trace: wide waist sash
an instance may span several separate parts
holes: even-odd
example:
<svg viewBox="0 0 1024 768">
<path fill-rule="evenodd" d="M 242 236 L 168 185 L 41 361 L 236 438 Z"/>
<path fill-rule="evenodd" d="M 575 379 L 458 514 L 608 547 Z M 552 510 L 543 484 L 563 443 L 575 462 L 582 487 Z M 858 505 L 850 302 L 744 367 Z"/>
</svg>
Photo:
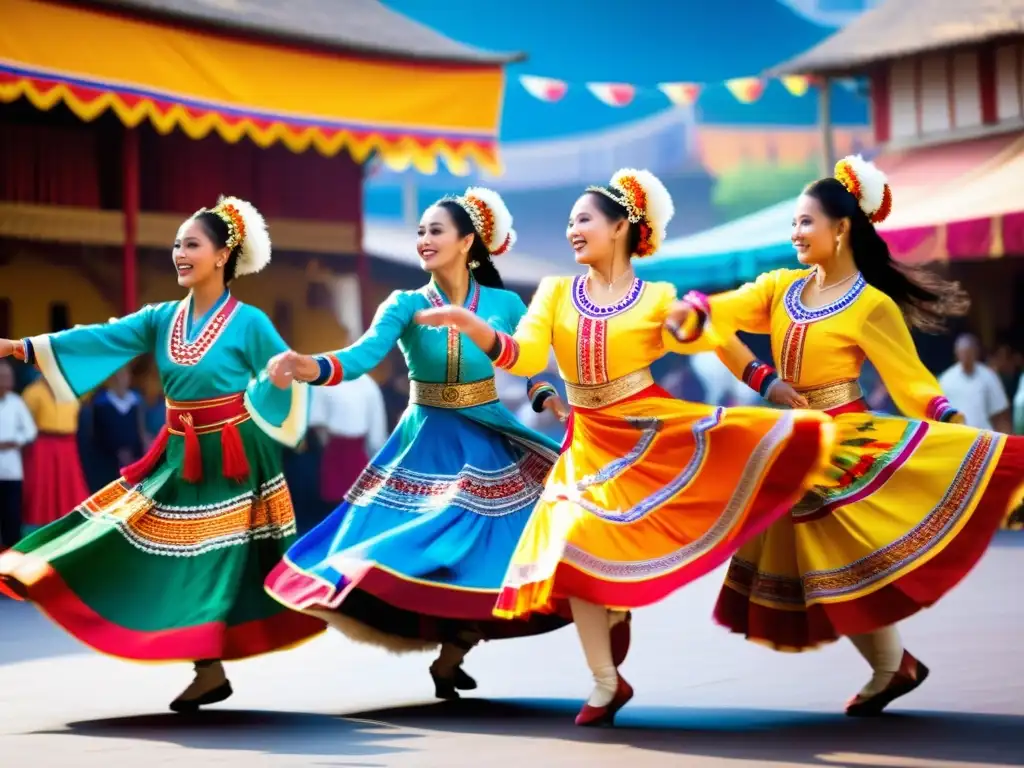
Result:
<svg viewBox="0 0 1024 768">
<path fill-rule="evenodd" d="M 849 405 L 863 399 L 863 393 L 858 380 L 844 380 L 825 385 L 805 389 L 797 388 L 798 392 L 806 398 L 811 409 L 827 411 Z"/>
<path fill-rule="evenodd" d="M 199 435 L 220 433 L 222 474 L 226 478 L 241 482 L 250 478 L 250 467 L 237 426 L 250 418 L 244 404 L 244 393 L 234 393 L 217 398 L 189 401 L 177 401 L 166 399 L 166 422 L 147 452 L 139 461 L 121 469 L 121 475 L 130 485 L 138 484 L 151 474 L 166 450 L 169 434 L 184 438 L 184 450 L 180 477 L 186 482 L 197 483 L 203 480 L 203 462 Z"/>
<path fill-rule="evenodd" d="M 649 369 L 645 368 L 602 384 L 592 385 L 566 384 L 567 401 L 574 407 L 589 409 L 597 409 L 609 406 L 633 396 L 654 385 L 654 379 Z"/>
<path fill-rule="evenodd" d="M 169 432 L 183 437 L 190 426 L 197 435 L 221 431 L 230 424 L 236 425 L 250 419 L 244 405 L 244 392 L 211 399 L 191 401 L 176 401 L 166 398 L 166 425 Z"/>
<path fill-rule="evenodd" d="M 433 407 L 451 409 L 467 408 L 495 402 L 499 400 L 494 377 L 470 383 L 433 383 L 410 380 L 410 402 L 414 404 Z"/>
</svg>

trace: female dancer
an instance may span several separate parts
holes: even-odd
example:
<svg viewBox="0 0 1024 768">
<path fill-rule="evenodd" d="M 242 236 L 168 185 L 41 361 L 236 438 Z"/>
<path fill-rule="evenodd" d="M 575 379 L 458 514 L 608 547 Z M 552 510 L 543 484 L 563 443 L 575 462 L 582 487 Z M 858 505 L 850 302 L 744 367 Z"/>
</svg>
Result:
<svg viewBox="0 0 1024 768">
<path fill-rule="evenodd" d="M 461 666 L 466 653 L 480 640 L 538 633 L 564 626 L 568 618 L 548 616 L 518 623 L 494 619 L 492 612 L 504 571 L 559 449 L 556 443 L 520 425 L 498 400 L 491 361 L 452 329 L 426 329 L 413 323 L 414 313 L 428 307 L 459 306 L 511 332 L 527 309 L 518 295 L 505 290 L 491 258 L 507 253 L 514 240 L 511 215 L 496 192 L 472 187 L 463 196 L 443 199 L 424 212 L 419 227 L 418 253 L 432 280 L 418 291 L 397 291 L 380 307 L 370 329 L 356 343 L 341 351 L 312 357 L 287 352 L 275 358 L 268 367 L 272 378 L 284 386 L 295 378 L 318 385 L 332 385 L 361 376 L 378 365 L 397 342 L 404 355 L 411 378 L 410 403 L 391 437 L 362 473 L 340 508 L 292 547 L 266 581 L 267 592 L 291 608 L 321 617 L 353 639 L 400 652 L 442 646 L 430 670 L 438 698 L 452 699 L 477 685 Z M 536 398 L 547 397 L 550 387 L 534 386 Z"/>
<path fill-rule="evenodd" d="M 304 434 L 309 388 L 299 383 L 282 392 L 261 373 L 270 357 L 287 348 L 264 313 L 233 298 L 227 287 L 235 277 L 260 271 L 270 261 L 270 242 L 262 216 L 247 202 L 228 198 L 186 220 L 178 231 L 172 254 L 179 285 L 190 290 L 184 300 L 153 305 L 114 321 L 16 341 L 0 340 L 0 356 L 14 355 L 38 366 L 60 400 L 76 400 L 140 354 L 154 353 L 167 397 L 167 424 L 145 457 L 122 471 L 122 477 L 83 502 L 72 513 L 30 535 L 0 557 L 0 592 L 32 601 L 73 636 L 100 651 L 126 659 L 148 661 L 195 661 L 195 680 L 171 705 L 172 711 L 190 711 L 226 699 L 233 693 L 221 663 L 289 647 L 322 631 L 322 622 L 283 609 L 263 593 L 263 579 L 295 535 L 291 499 L 281 471 L 281 450 L 274 441 L 295 446 Z"/>
<path fill-rule="evenodd" d="M 782 651 L 801 651 L 848 636 L 874 670 L 870 680 L 845 708 L 849 716 L 876 716 L 893 700 L 917 688 L 929 670 L 903 648 L 895 623 L 936 602 L 968 573 L 986 549 L 1024 478 L 1024 440 L 942 422 L 962 422 L 918 357 L 906 322 L 923 329 L 939 328 L 944 316 L 965 311 L 967 301 L 956 285 L 894 264 L 887 246 L 873 226 L 889 214 L 892 196 L 883 174 L 858 156 L 837 163 L 835 177 L 812 182 L 797 203 L 792 238 L 800 262 L 811 269 L 774 271 L 741 288 L 709 299 L 716 323 L 755 333 L 770 333 L 777 370 L 733 349 L 722 357 L 753 388 L 763 393 L 784 381 L 797 388 L 804 404 L 836 417 L 837 447 L 827 479 L 761 536 L 742 547 L 732 561 L 714 616 L 729 629 Z M 869 414 L 857 381 L 865 358 L 875 366 L 898 407 L 915 420 Z"/>
<path fill-rule="evenodd" d="M 679 307 L 672 285 L 643 282 L 633 276 L 630 259 L 655 252 L 673 212 L 671 199 L 660 181 L 647 171 L 623 170 L 614 175 L 609 187 L 590 187 L 573 206 L 567 233 L 578 262 L 588 267 L 587 276 L 544 279 L 515 334 L 459 307 L 440 307 L 420 312 L 416 321 L 428 326 L 453 326 L 490 354 L 496 365 L 518 375 L 532 375 L 545 368 L 553 344 L 572 410 L 566 444 L 513 557 L 497 607 L 500 617 L 523 617 L 552 611 L 558 599 L 567 597 L 596 686 L 576 720 L 578 726 L 610 722 L 633 693 L 617 671 L 626 649 L 611 649 L 628 641 L 625 609 L 654 603 L 722 563 L 745 541 L 785 511 L 813 482 L 812 472 L 824 463 L 830 443 L 827 418 L 820 414 L 752 408 L 725 409 L 673 400 L 653 383 L 648 366 L 668 352 L 690 352 L 712 346 L 711 333 L 700 343 L 688 343 L 700 334 L 697 320 L 682 328 L 675 320 L 681 314 L 692 320 L 704 303 L 696 294 Z"/>
</svg>

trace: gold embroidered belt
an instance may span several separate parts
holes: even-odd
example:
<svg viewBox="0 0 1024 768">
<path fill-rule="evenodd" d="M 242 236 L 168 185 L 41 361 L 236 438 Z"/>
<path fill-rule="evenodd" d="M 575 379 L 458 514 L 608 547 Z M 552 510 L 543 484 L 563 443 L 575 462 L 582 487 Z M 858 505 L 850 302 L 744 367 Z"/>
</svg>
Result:
<svg viewBox="0 0 1024 768">
<path fill-rule="evenodd" d="M 419 405 L 451 409 L 466 408 L 499 401 L 494 377 L 470 383 L 432 383 L 410 380 L 410 402 Z"/>
<path fill-rule="evenodd" d="M 589 409 L 598 409 L 614 404 L 643 391 L 654 384 L 654 379 L 649 369 L 641 369 L 625 376 L 615 379 L 603 384 L 593 385 L 566 384 L 567 397 L 569 404 L 575 407 Z"/>
<path fill-rule="evenodd" d="M 844 406 L 862 399 L 864 394 L 857 380 L 847 380 L 808 389 L 798 389 L 799 393 L 807 399 L 810 408 L 816 410 L 828 410 Z"/>
</svg>

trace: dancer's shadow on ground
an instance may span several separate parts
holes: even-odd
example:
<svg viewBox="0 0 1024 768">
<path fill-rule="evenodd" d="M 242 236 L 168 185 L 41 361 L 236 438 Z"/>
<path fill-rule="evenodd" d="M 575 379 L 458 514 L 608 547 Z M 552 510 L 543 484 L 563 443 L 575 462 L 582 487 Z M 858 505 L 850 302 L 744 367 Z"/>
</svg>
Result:
<svg viewBox="0 0 1024 768">
<path fill-rule="evenodd" d="M 365 711 L 334 717 L 320 714 L 211 710 L 195 716 L 158 715 L 78 722 L 57 733 L 166 742 L 199 749 L 244 750 L 280 754 L 332 755 L 342 758 L 379 756 L 419 751 L 422 734 L 409 733 L 405 727 L 433 733 L 531 737 L 591 744 L 614 744 L 679 756 L 747 759 L 756 764 L 773 761 L 825 766 L 850 765 L 866 768 L 915 768 L 950 761 L 1024 766 L 1024 716 L 900 712 L 869 720 L 854 720 L 838 714 L 734 709 L 702 709 L 632 706 L 622 713 L 615 729 L 581 729 L 571 723 L 580 703 L 566 700 L 468 700 Z M 347 766 L 373 766 L 369 761 L 330 763 Z M 503 739 L 494 746 L 510 743 Z"/>
</svg>

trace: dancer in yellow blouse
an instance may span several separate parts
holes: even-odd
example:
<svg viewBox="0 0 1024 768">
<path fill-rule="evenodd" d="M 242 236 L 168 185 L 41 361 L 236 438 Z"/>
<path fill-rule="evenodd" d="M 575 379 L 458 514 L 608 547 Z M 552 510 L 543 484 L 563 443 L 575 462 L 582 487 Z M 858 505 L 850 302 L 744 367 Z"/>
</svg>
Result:
<svg viewBox="0 0 1024 768">
<path fill-rule="evenodd" d="M 849 716 L 877 715 L 894 699 L 911 691 L 925 679 L 929 670 L 903 648 L 895 623 L 936 602 L 969 572 L 984 552 L 1024 480 L 1024 440 L 942 422 L 962 422 L 918 356 L 907 324 L 936 330 L 946 315 L 963 313 L 967 299 L 956 287 L 924 272 L 896 266 L 874 226 L 890 212 L 891 194 L 882 172 L 858 156 L 839 162 L 835 176 L 812 183 L 798 201 L 791 236 L 804 269 L 771 271 L 740 289 L 709 298 L 717 327 L 770 334 L 777 370 L 732 347 L 722 358 L 762 395 L 776 382 L 792 384 L 809 406 L 836 417 L 836 449 L 827 480 L 759 537 L 746 544 L 733 559 L 715 613 L 717 620 L 733 631 L 783 651 L 801 651 L 848 636 L 873 669 L 872 680 L 846 705 Z M 875 366 L 895 403 L 910 419 L 869 414 L 857 381 L 865 358 Z"/>
<path fill-rule="evenodd" d="M 746 408 L 726 409 L 678 401 L 655 385 L 648 366 L 667 353 L 711 349 L 717 341 L 709 329 L 700 338 L 706 315 L 705 297 L 693 294 L 679 303 L 672 285 L 645 282 L 634 277 L 630 259 L 654 253 L 673 211 L 671 199 L 660 181 L 647 171 L 619 171 L 608 186 L 588 188 L 572 208 L 567 234 L 578 262 L 589 267 L 586 276 L 544 279 L 514 336 L 498 332 L 477 316 L 453 306 L 421 311 L 416 318 L 421 324 L 456 327 L 490 355 L 497 366 L 524 377 L 543 371 L 553 346 L 572 410 L 566 447 L 549 476 L 545 490 L 512 558 L 495 613 L 510 618 L 551 611 L 567 597 L 596 686 L 576 720 L 579 725 L 610 723 L 633 691 L 617 673 L 630 641 L 626 610 L 653 603 L 723 563 L 747 540 L 779 516 L 811 486 L 831 447 L 829 419 L 813 412 Z M 789 388 L 776 388 L 775 398 L 788 403 Z"/>
</svg>

